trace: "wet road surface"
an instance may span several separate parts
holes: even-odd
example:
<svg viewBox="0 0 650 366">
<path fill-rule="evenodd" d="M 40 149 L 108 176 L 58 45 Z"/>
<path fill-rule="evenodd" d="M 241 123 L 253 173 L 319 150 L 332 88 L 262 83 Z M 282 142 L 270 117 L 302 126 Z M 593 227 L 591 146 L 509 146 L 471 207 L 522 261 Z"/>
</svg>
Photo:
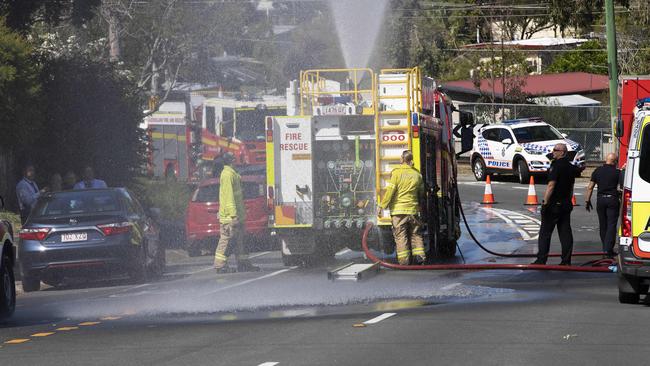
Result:
<svg viewBox="0 0 650 366">
<path fill-rule="evenodd" d="M 211 257 L 188 258 L 182 251 L 168 251 L 167 273 L 160 279 L 143 284 L 130 284 L 123 281 L 83 284 L 19 295 L 16 316 L 0 325 L 0 364 L 5 365 L 110 365 L 320 365 L 453 364 L 512 365 L 583 364 L 645 364 L 650 336 L 640 325 L 650 321 L 650 313 L 645 305 L 629 306 L 618 305 L 615 276 L 611 274 L 505 271 L 476 271 L 404 272 L 384 270 L 377 276 L 361 282 L 327 281 L 326 270 L 351 261 L 364 261 L 361 252 L 341 251 L 334 261 L 312 268 L 283 267 L 279 252 L 257 252 L 252 260 L 263 272 L 217 275 L 211 270 Z M 518 184 L 505 181 L 494 183 L 493 190 L 499 204 L 489 208 L 479 205 L 484 186 L 466 178 L 459 187 L 471 226 L 478 239 L 495 251 L 529 253 L 535 250 L 539 213 L 523 206 L 526 193 Z M 598 250 L 595 216 L 576 206 L 573 217 L 576 252 Z M 460 245 L 467 263 L 525 263 L 532 260 L 496 258 L 478 249 L 464 232 Z M 538 184 L 537 191 L 540 196 L 544 187 Z"/>
</svg>

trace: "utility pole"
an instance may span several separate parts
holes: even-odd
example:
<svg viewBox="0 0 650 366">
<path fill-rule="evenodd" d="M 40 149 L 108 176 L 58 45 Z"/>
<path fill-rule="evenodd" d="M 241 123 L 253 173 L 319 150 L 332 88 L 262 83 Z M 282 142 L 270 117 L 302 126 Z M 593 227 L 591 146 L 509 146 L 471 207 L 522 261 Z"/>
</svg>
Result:
<svg viewBox="0 0 650 366">
<path fill-rule="evenodd" d="M 606 33 L 607 43 L 608 63 L 609 85 L 610 107 L 610 112 L 612 132 L 612 137 L 615 136 L 618 114 L 618 77 L 617 54 L 616 35 L 615 20 L 613 0 L 606 0 Z"/>
</svg>

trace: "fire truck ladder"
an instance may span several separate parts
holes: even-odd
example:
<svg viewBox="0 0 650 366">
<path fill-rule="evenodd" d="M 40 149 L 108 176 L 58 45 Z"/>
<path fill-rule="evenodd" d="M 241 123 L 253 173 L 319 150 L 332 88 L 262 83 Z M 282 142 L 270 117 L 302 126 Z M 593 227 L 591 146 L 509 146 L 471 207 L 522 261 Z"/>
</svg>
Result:
<svg viewBox="0 0 650 366">
<path fill-rule="evenodd" d="M 376 123 L 376 191 L 379 202 L 382 198 L 391 175 L 392 170 L 400 161 L 402 151 L 417 148 L 412 138 L 410 125 L 411 113 L 421 109 L 421 73 L 418 67 L 410 69 L 384 69 L 380 72 L 378 84 L 379 89 L 377 97 L 378 103 Z M 386 213 L 378 218 L 379 225 L 390 225 L 390 219 Z M 415 163 L 419 164 L 419 154 L 414 154 Z"/>
</svg>

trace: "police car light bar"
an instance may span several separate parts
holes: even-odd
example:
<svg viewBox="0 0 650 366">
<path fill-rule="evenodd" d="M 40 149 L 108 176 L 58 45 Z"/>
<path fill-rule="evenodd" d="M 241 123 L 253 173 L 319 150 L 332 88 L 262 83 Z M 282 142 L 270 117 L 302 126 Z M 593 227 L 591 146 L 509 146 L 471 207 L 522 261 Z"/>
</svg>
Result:
<svg viewBox="0 0 650 366">
<path fill-rule="evenodd" d="M 514 124 L 532 122 L 543 122 L 543 119 L 540 117 L 531 117 L 529 118 L 523 118 L 517 119 L 505 120 L 501 123 L 506 124 Z"/>
<path fill-rule="evenodd" d="M 636 104 L 637 108 L 642 109 L 640 108 L 646 109 L 650 109 L 650 98 L 641 98 L 643 99 L 638 99 Z"/>
</svg>

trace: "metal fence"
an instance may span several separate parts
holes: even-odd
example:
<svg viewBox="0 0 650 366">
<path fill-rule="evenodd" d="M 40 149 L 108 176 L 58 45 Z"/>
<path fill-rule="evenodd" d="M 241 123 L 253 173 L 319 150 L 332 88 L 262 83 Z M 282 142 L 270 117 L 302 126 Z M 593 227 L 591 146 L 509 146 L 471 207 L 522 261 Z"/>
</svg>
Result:
<svg viewBox="0 0 650 366">
<path fill-rule="evenodd" d="M 606 155 L 615 149 L 615 139 L 612 135 L 609 107 L 597 106 L 568 106 L 524 104 L 495 104 L 458 102 L 456 106 L 460 110 L 473 113 L 476 123 L 480 124 L 489 123 L 497 123 L 503 120 L 522 118 L 539 117 L 562 132 L 568 135 L 568 138 L 581 144 L 585 151 L 587 162 L 598 162 L 603 161 Z"/>
</svg>

